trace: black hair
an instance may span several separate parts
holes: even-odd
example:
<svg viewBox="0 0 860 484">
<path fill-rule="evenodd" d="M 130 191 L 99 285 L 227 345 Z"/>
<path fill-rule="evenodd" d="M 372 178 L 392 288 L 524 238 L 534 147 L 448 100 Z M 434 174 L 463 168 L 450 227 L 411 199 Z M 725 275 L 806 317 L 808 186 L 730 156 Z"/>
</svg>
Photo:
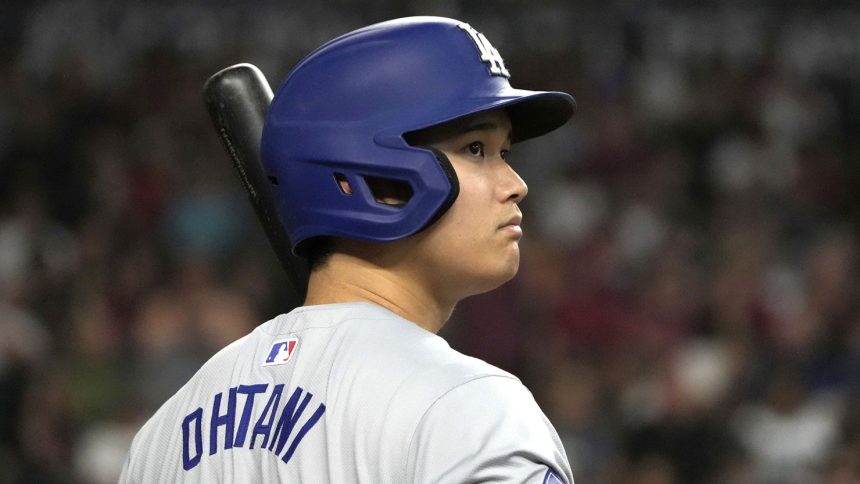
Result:
<svg viewBox="0 0 860 484">
<path fill-rule="evenodd" d="M 306 258 L 308 262 L 308 271 L 312 272 L 324 266 L 334 251 L 335 246 L 333 237 L 325 236 L 319 236 L 308 239 L 302 242 L 297 249 L 298 253 Z"/>
</svg>

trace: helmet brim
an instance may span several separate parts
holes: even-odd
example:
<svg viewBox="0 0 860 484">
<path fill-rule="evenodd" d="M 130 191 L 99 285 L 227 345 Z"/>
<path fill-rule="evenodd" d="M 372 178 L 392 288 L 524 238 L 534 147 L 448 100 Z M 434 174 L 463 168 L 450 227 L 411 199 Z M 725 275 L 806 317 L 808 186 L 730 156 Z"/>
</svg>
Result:
<svg viewBox="0 0 860 484">
<path fill-rule="evenodd" d="M 526 91 L 526 94 L 506 103 L 502 103 L 501 107 L 506 107 L 513 126 L 511 138 L 512 143 L 523 141 L 544 135 L 557 129 L 563 125 L 573 116 L 576 106 L 574 98 L 569 94 L 561 92 L 532 92 Z"/>
<path fill-rule="evenodd" d="M 508 88 L 498 95 L 463 99 L 451 104 L 448 109 L 437 109 L 434 121 L 409 131 L 416 131 L 482 112 L 502 108 L 506 109 L 511 120 L 512 126 L 511 142 L 514 143 L 538 137 L 553 131 L 563 125 L 573 116 L 576 106 L 574 98 L 568 93 L 548 91 L 533 91 Z M 426 114 L 421 115 L 426 124 Z"/>
</svg>

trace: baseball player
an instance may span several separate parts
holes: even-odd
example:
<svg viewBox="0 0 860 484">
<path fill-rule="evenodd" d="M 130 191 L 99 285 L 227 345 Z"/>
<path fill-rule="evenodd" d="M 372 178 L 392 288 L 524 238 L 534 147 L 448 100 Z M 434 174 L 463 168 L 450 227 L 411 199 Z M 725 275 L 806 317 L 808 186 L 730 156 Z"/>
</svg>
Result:
<svg viewBox="0 0 860 484">
<path fill-rule="evenodd" d="M 120 482 L 166 482 L 447 483 L 486 482 L 573 483 L 572 472 L 557 434 L 528 391 L 516 377 L 479 360 L 458 353 L 436 334 L 461 298 L 494 289 L 518 272 L 521 213 L 518 207 L 528 188 L 507 162 L 512 143 L 539 136 L 564 124 L 573 115 L 574 101 L 567 93 L 514 90 L 502 57 L 486 37 L 467 24 L 447 18 L 417 17 L 383 22 L 344 35 L 318 48 L 295 67 L 276 93 L 265 121 L 261 153 L 294 252 L 308 258 L 311 269 L 306 305 L 272 319 L 219 352 L 149 420 L 135 438 Z"/>
</svg>

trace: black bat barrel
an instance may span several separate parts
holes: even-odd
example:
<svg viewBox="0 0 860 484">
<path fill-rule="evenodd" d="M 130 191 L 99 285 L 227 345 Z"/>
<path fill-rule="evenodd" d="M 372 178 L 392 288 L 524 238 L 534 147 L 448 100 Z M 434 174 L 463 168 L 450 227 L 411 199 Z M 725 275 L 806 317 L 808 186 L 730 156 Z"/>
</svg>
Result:
<svg viewBox="0 0 860 484">
<path fill-rule="evenodd" d="M 204 99 L 215 128 L 238 172 L 244 188 L 272 246 L 291 283 L 295 298 L 294 304 L 302 304 L 307 290 L 308 274 L 306 261 L 292 254 L 286 232 L 280 221 L 269 181 L 263 169 L 260 154 L 260 145 L 265 116 L 273 96 L 271 88 L 262 72 L 251 64 L 243 63 L 226 68 L 211 76 L 204 85 Z"/>
</svg>

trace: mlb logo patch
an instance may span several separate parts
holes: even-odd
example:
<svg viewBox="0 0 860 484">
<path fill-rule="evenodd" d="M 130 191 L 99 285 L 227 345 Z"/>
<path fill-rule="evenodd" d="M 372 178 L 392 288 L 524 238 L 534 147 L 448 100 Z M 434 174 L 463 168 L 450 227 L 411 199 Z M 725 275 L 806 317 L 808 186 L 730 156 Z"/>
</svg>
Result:
<svg viewBox="0 0 860 484">
<path fill-rule="evenodd" d="M 298 337 L 291 337 L 289 338 L 274 342 L 271 347 L 266 359 L 262 366 L 267 366 L 282 365 L 287 363 L 297 348 L 298 342 Z"/>
</svg>

